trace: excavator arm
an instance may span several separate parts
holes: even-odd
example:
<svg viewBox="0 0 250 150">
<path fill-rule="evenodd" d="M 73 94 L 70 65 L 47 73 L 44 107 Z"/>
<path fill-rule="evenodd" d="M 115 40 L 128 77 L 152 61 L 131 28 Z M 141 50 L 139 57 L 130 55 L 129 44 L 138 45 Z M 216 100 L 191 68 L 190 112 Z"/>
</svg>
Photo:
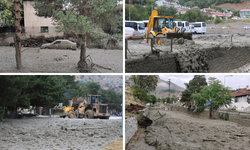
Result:
<svg viewBox="0 0 250 150">
<path fill-rule="evenodd" d="M 148 38 L 150 32 L 153 27 L 154 19 L 155 16 L 158 16 L 158 11 L 157 10 L 153 10 L 150 17 L 149 16 L 149 20 L 147 26 L 147 30 L 145 34 L 145 37 Z"/>
</svg>

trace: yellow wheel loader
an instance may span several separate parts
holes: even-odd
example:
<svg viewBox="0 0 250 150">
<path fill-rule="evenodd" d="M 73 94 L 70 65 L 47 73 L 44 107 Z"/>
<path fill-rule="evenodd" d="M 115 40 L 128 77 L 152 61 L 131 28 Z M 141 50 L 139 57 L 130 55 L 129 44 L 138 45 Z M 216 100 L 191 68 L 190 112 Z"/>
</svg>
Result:
<svg viewBox="0 0 250 150">
<path fill-rule="evenodd" d="M 57 107 L 53 109 L 53 114 L 55 115 L 59 115 L 60 117 L 64 117 L 68 116 L 70 118 L 81 118 L 92 119 L 96 118 L 105 119 L 109 119 L 110 115 L 108 112 L 108 104 L 101 104 L 101 96 L 99 95 L 88 95 L 86 99 L 80 98 L 74 98 L 71 100 L 69 100 L 69 102 L 70 106 L 66 107 L 66 106 L 61 107 L 63 108 L 57 108 Z"/>
<path fill-rule="evenodd" d="M 161 45 L 161 40 L 163 41 L 167 39 L 176 38 L 181 38 L 192 40 L 192 33 L 183 33 L 186 31 L 184 30 L 181 32 L 179 28 L 173 26 L 173 17 L 169 16 L 158 16 L 158 11 L 154 10 L 153 10 L 148 22 L 147 26 L 147 30 L 145 34 L 146 39 L 147 37 L 147 41 L 151 46 L 151 40 L 152 38 L 156 39 L 159 46 Z M 160 38 L 162 37 L 167 37 L 165 38 Z"/>
</svg>

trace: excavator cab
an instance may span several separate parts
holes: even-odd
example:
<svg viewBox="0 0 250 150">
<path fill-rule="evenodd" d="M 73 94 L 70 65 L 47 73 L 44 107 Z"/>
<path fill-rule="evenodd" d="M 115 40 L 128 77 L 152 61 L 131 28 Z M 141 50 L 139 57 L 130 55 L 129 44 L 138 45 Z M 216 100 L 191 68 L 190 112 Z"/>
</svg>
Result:
<svg viewBox="0 0 250 150">
<path fill-rule="evenodd" d="M 154 19 L 153 30 L 156 34 L 156 36 L 158 32 L 162 33 L 162 29 L 166 27 L 166 28 L 170 29 L 174 29 L 173 24 L 173 19 L 171 17 L 167 17 L 159 16 L 160 17 L 155 17 Z"/>
</svg>

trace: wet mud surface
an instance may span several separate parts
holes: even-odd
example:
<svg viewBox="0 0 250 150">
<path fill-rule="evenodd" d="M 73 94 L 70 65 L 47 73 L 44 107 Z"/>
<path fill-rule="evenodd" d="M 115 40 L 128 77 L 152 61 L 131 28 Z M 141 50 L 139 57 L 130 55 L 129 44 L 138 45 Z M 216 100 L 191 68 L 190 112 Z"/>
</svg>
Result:
<svg viewBox="0 0 250 150">
<path fill-rule="evenodd" d="M 0 46 L 0 72 L 5 73 L 46 73 L 79 73 L 79 70 L 76 68 L 77 64 L 80 59 L 80 48 L 75 51 L 69 50 L 47 49 L 34 48 L 24 47 L 22 49 L 22 54 L 21 52 L 22 58 L 23 70 L 19 72 L 16 68 L 15 49 L 16 48 L 8 46 Z M 91 55 L 92 62 L 102 66 L 94 66 L 92 73 L 123 73 L 123 50 L 116 50 L 94 49 L 87 49 L 87 55 Z"/>
<path fill-rule="evenodd" d="M 153 124 L 149 126 L 144 130 L 138 130 L 134 136 L 126 146 L 126 150 L 181 150 L 179 149 L 188 150 L 201 150 L 205 149 L 212 150 L 226 150 L 224 149 L 233 150 L 248 150 L 250 147 L 250 128 L 248 127 L 242 126 L 236 123 L 228 121 L 206 119 L 194 118 L 184 113 L 177 112 L 165 110 L 157 110 L 151 109 L 147 117 L 153 120 Z"/>
<path fill-rule="evenodd" d="M 77 119 L 59 118 L 55 118 L 43 117 L 45 118 L 31 117 L 33 118 L 11 119 L 6 119 L 0 122 L 1 133 L 0 131 L 0 150 L 31 150 L 35 149 L 44 150 L 79 150 L 83 149 L 94 150 L 101 149 L 110 143 L 122 139 L 121 134 L 121 119 L 102 120 L 98 119 Z"/>
</svg>

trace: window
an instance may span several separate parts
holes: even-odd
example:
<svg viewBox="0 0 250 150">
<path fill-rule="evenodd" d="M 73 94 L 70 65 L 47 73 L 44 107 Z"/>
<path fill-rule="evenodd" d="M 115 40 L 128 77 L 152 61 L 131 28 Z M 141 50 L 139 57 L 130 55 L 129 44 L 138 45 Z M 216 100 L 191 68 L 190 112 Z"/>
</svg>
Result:
<svg viewBox="0 0 250 150">
<path fill-rule="evenodd" d="M 205 27 L 206 27 L 206 23 L 202 23 L 202 26 Z"/>
<path fill-rule="evenodd" d="M 42 26 L 41 29 L 41 33 L 48 33 L 48 26 Z"/>
</svg>

